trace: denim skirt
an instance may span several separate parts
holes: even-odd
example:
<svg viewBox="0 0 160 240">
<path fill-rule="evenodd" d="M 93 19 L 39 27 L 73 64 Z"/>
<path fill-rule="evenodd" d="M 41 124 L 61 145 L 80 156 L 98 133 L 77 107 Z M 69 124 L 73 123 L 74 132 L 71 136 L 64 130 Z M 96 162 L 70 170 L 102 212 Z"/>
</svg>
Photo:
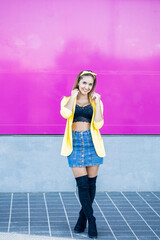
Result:
<svg viewBox="0 0 160 240">
<path fill-rule="evenodd" d="M 73 150 L 69 156 L 67 156 L 68 160 L 69 167 L 77 167 L 94 166 L 99 165 L 103 163 L 103 157 L 99 157 L 96 152 L 95 149 L 92 139 L 92 137 L 90 129 L 89 130 L 83 131 L 76 131 L 72 130 L 72 137 L 73 143 L 72 141 L 73 146 Z"/>
</svg>

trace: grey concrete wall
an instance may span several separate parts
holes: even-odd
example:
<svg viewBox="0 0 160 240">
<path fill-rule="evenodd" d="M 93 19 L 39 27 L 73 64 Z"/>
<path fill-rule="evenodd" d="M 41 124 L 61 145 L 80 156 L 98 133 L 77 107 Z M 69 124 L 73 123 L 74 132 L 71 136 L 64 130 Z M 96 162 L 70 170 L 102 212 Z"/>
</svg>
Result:
<svg viewBox="0 0 160 240">
<path fill-rule="evenodd" d="M 62 141 L 63 135 L 0 135 L 0 192 L 19 192 L 30 191 L 34 192 L 41 191 L 74 191 L 76 188 L 75 180 L 72 171 L 68 166 L 67 158 L 60 155 Z M 106 156 L 104 159 L 104 164 L 100 166 L 97 181 L 97 191 L 160 191 L 160 135 L 101 135 L 104 141 L 106 152 Z"/>
</svg>

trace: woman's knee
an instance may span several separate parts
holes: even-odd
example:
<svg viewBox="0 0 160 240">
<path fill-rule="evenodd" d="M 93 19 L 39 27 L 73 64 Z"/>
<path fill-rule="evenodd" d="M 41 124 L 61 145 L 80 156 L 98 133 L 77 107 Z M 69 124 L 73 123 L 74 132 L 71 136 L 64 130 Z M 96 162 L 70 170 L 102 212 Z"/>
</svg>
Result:
<svg viewBox="0 0 160 240">
<path fill-rule="evenodd" d="M 99 165 L 95 166 L 91 166 L 87 167 L 87 173 L 89 178 L 92 178 L 97 176 L 98 175 Z"/>
<path fill-rule="evenodd" d="M 73 167 L 72 170 L 75 178 L 83 176 L 88 175 L 87 172 L 87 171 L 86 167 Z"/>
</svg>

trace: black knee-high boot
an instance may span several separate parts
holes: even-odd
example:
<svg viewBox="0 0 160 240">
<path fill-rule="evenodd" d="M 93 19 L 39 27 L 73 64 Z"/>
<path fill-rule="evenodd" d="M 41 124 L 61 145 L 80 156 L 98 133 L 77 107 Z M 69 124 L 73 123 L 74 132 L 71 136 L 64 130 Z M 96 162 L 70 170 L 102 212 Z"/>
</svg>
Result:
<svg viewBox="0 0 160 240">
<path fill-rule="evenodd" d="M 84 213 L 82 207 L 79 213 L 79 217 L 76 224 L 74 228 L 74 232 L 79 233 L 84 232 L 84 231 L 86 227 L 87 219 Z M 89 192 L 91 200 L 92 204 L 93 202 L 95 197 L 96 191 L 96 182 L 97 176 L 93 177 L 88 177 L 89 188 Z"/>
<path fill-rule="evenodd" d="M 82 206 L 83 211 L 88 221 L 88 236 L 91 238 L 95 238 L 97 237 L 96 220 L 94 216 L 93 215 L 93 211 L 91 199 L 89 191 L 89 186 L 88 175 L 84 175 L 86 176 L 77 177 L 76 180 L 78 188 L 78 192 L 80 201 Z"/>
<path fill-rule="evenodd" d="M 91 178 L 89 177 L 88 176 L 89 186 L 89 191 L 91 199 L 92 204 L 93 202 L 95 197 L 96 191 L 96 182 L 97 176 Z"/>
</svg>

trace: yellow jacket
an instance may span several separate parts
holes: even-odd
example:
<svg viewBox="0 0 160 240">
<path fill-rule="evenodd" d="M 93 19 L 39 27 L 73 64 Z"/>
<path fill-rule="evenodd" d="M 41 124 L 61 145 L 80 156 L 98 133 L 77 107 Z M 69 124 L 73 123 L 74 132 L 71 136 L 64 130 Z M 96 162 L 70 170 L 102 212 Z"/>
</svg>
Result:
<svg viewBox="0 0 160 240">
<path fill-rule="evenodd" d="M 67 102 L 69 101 L 70 97 L 65 97 L 65 95 L 61 101 L 61 106 L 60 113 L 67 121 L 66 125 L 65 132 L 63 139 L 61 151 L 61 155 L 66 156 L 70 155 L 73 149 L 72 142 L 72 124 L 74 116 L 76 101 L 76 97 L 74 100 L 73 111 L 69 110 L 68 108 L 64 107 Z M 90 96 L 90 100 L 92 107 L 93 105 L 93 114 L 90 127 L 93 143 L 98 156 L 100 157 L 104 157 L 105 156 L 105 152 L 103 140 L 99 131 L 99 129 L 103 126 L 104 122 L 104 120 L 99 121 L 101 122 L 96 122 L 94 119 L 96 109 L 96 105 L 94 101 Z M 100 99 L 100 104 L 102 112 L 103 115 L 103 104 L 101 100 Z"/>
</svg>

